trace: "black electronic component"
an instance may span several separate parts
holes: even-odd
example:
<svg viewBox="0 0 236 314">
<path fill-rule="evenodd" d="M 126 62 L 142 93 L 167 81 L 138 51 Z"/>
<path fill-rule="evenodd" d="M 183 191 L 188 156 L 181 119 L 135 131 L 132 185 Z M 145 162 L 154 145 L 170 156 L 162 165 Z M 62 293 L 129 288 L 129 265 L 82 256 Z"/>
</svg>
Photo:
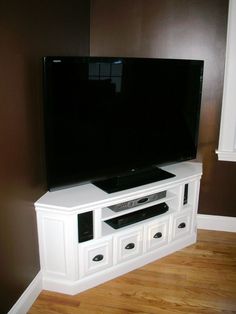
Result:
<svg viewBox="0 0 236 314">
<path fill-rule="evenodd" d="M 188 184 L 185 184 L 184 188 L 184 192 L 183 205 L 186 205 L 188 202 Z"/>
<path fill-rule="evenodd" d="M 197 149 L 203 74 L 203 61 L 195 60 L 125 57 L 48 56 L 43 59 L 44 121 L 45 149 L 45 159 L 47 186 L 50 191 L 80 184 L 92 183 L 107 193 L 113 193 L 162 180 L 167 180 L 175 175 L 157 167 L 196 158 Z"/>
<path fill-rule="evenodd" d="M 104 221 L 109 225 L 115 229 L 118 229 L 137 222 L 156 216 L 165 213 L 169 208 L 167 204 L 166 203 L 163 203 L 156 205 L 134 212 L 117 217 Z"/>
<path fill-rule="evenodd" d="M 153 202 L 162 198 L 165 198 L 166 196 L 166 191 L 161 191 L 147 196 L 131 200 L 132 201 L 129 201 L 114 205 L 108 207 L 112 210 L 112 211 L 117 212 L 128 209 L 148 203 Z"/>
<path fill-rule="evenodd" d="M 78 214 L 78 242 L 84 242 L 93 239 L 93 212 L 91 211 L 80 214 Z"/>
</svg>

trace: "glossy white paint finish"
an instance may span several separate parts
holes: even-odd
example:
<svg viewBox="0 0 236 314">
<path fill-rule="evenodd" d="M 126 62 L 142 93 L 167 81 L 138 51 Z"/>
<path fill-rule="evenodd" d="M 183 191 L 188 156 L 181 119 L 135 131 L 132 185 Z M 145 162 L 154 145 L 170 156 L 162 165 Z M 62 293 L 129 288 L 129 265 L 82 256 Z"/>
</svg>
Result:
<svg viewBox="0 0 236 314">
<path fill-rule="evenodd" d="M 36 202 L 40 257 L 44 289 L 70 294 L 75 294 L 139 267 L 191 244 L 196 241 L 196 221 L 200 180 L 202 172 L 202 165 L 198 163 L 184 162 L 175 165 L 171 165 L 163 168 L 175 174 L 177 177 L 115 193 L 107 194 L 91 184 L 88 184 L 54 192 L 48 192 Z M 169 207 L 169 211 L 161 215 L 144 220 L 117 230 L 106 224 L 106 219 L 121 216 L 127 213 L 148 207 L 165 201 Z M 78 230 L 77 215 L 86 211 L 93 211 L 94 229 L 94 239 L 78 244 Z M 166 197 L 162 199 L 120 212 L 113 212 L 108 206 L 118 204 L 123 202 L 152 194 L 161 191 L 167 191 Z M 184 184 L 189 184 L 189 197 L 187 205 L 183 204 Z M 161 237 L 153 238 L 157 232 L 161 233 Z M 179 228 L 180 223 L 185 223 L 185 228 Z M 98 256 L 102 256 L 101 260 L 93 260 Z M 130 243 L 133 248 L 126 248 Z"/>
<path fill-rule="evenodd" d="M 158 190 L 162 190 L 166 187 L 170 188 L 174 184 L 185 180 L 190 177 L 192 178 L 197 177 L 202 170 L 202 165 L 197 163 L 189 162 L 185 162 L 167 166 L 161 168 L 172 173 L 176 174 L 176 177 L 142 186 L 119 192 L 108 194 L 92 184 L 86 184 L 52 192 L 48 192 L 41 197 L 35 204 L 36 208 L 41 208 L 41 211 L 46 211 L 48 207 L 51 213 L 53 211 L 71 214 L 71 213 L 87 211 L 90 207 L 96 208 L 108 206 L 114 203 L 122 202 L 123 199 L 131 200 L 132 199 L 150 194 Z"/>
</svg>

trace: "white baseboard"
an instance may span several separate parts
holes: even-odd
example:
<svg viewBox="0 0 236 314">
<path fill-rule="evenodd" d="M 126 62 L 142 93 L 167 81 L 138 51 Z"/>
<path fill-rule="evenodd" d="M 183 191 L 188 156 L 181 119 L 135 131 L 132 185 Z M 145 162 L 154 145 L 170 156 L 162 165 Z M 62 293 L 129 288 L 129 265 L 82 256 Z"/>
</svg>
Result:
<svg viewBox="0 0 236 314">
<path fill-rule="evenodd" d="M 199 229 L 203 229 L 221 231 L 236 232 L 236 217 L 217 216 L 213 215 L 198 214 L 197 217 L 197 228 Z"/>
<path fill-rule="evenodd" d="M 41 271 L 40 271 L 33 280 L 21 296 L 8 313 L 9 314 L 26 314 L 38 296 L 42 290 L 42 275 Z"/>
</svg>

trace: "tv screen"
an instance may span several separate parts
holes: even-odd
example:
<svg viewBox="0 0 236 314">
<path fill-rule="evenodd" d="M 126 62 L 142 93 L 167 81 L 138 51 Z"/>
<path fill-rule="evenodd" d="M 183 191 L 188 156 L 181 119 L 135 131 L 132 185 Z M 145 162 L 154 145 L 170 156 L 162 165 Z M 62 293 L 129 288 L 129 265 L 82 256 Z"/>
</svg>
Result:
<svg viewBox="0 0 236 314">
<path fill-rule="evenodd" d="M 88 182 L 107 180 L 124 175 L 130 171 L 145 169 L 154 166 L 194 159 L 197 151 L 199 121 L 201 98 L 203 67 L 203 61 L 195 60 L 188 60 L 133 58 L 85 57 L 44 57 L 44 103 L 46 164 L 48 189 L 51 190 Z"/>
</svg>

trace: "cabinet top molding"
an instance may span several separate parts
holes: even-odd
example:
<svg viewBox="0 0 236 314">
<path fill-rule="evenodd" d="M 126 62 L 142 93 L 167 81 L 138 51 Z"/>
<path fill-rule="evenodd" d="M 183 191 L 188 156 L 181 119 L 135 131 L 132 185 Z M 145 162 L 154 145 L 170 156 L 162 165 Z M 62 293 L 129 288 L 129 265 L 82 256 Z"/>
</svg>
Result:
<svg viewBox="0 0 236 314">
<path fill-rule="evenodd" d="M 71 214 L 77 212 L 85 211 L 92 207 L 94 209 L 98 207 L 106 207 L 124 200 L 132 199 L 137 195 L 142 196 L 142 192 L 146 196 L 148 192 L 152 193 L 158 190 L 162 190 L 172 185 L 183 182 L 190 179 L 200 178 L 202 174 L 202 164 L 195 162 L 184 162 L 166 166 L 160 168 L 177 175 L 175 177 L 168 179 L 144 185 L 130 189 L 108 194 L 91 183 L 77 186 L 47 193 L 42 196 L 35 204 L 36 211 L 46 211 L 48 210 L 58 212 L 65 214 Z"/>
</svg>

